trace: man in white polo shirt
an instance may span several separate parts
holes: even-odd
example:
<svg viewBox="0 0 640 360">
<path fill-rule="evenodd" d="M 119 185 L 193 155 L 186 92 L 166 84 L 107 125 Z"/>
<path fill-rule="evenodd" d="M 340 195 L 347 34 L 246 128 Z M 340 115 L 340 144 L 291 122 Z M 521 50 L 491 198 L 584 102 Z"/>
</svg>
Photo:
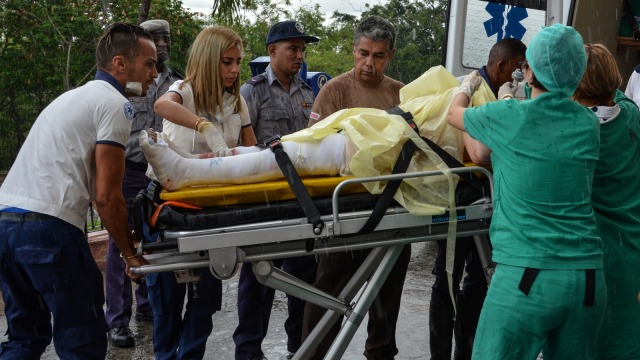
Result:
<svg viewBox="0 0 640 360">
<path fill-rule="evenodd" d="M 61 95 L 45 108 L 36 120 L 0 190 L 0 281 L 8 326 L 8 341 L 1 344 L 0 358 L 15 359 L 39 359 L 52 338 L 58 355 L 62 358 L 87 359 L 105 359 L 107 346 L 106 325 L 103 311 L 104 297 L 101 273 L 91 255 L 84 232 L 87 212 L 90 202 L 94 200 L 103 223 L 115 241 L 127 266 L 146 265 L 146 260 L 137 254 L 130 239 L 125 202 L 121 190 L 124 167 L 125 149 L 134 113 L 126 97 L 144 95 L 156 76 L 156 49 L 150 34 L 138 26 L 127 24 L 113 24 L 106 29 L 96 48 L 97 73 L 94 81 Z"/>
</svg>

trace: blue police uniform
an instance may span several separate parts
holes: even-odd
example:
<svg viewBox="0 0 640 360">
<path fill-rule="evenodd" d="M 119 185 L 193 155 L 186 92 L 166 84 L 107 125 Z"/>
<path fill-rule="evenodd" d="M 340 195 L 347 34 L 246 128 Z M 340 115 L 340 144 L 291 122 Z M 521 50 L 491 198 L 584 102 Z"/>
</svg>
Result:
<svg viewBox="0 0 640 360">
<path fill-rule="evenodd" d="M 314 97 L 312 89 L 298 76 L 293 76 L 290 91 L 285 91 L 269 65 L 263 74 L 257 75 L 241 87 L 241 92 L 247 103 L 258 142 L 263 142 L 275 135 L 286 135 L 306 128 Z M 261 345 L 267 334 L 270 316 L 275 290 L 264 286 L 257 281 L 250 265 L 246 264 L 241 270 L 238 293 L 238 309 L 239 323 L 233 335 L 236 346 L 235 357 L 239 360 L 247 360 L 263 356 Z M 288 295 L 288 317 L 284 324 L 287 335 L 287 350 L 293 353 L 300 347 L 302 323 L 305 301 Z M 301 257 L 275 260 L 274 265 L 286 272 L 309 283 L 314 283 L 317 265 L 313 256 Z"/>
</svg>

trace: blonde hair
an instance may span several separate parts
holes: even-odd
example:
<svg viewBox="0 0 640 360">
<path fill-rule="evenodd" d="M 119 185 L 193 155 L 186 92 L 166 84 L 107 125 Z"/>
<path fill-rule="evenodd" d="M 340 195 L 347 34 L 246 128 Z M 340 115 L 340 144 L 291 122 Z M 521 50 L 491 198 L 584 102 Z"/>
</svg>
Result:
<svg viewBox="0 0 640 360">
<path fill-rule="evenodd" d="M 613 105 L 615 93 L 622 83 L 623 80 L 614 57 L 608 49 L 602 44 L 585 44 L 585 49 L 587 56 L 587 64 L 585 73 L 573 96 L 574 100 L 583 104 L 594 105 Z"/>
<path fill-rule="evenodd" d="M 229 90 L 236 98 L 235 112 L 241 112 L 240 89 L 240 77 L 238 77 L 231 88 L 224 89 L 220 72 L 222 53 L 238 45 L 242 51 L 242 40 L 233 30 L 222 26 L 209 26 L 202 30 L 197 36 L 190 48 L 186 69 L 186 76 L 183 83 L 191 83 L 194 95 L 195 110 L 213 114 L 217 112 L 218 105 L 222 108 L 224 91 Z"/>
</svg>

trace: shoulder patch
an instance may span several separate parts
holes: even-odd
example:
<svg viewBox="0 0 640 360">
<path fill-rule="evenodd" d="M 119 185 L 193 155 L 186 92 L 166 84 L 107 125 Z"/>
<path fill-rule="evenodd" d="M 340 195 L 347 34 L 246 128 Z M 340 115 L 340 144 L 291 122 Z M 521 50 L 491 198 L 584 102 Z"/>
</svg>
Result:
<svg viewBox="0 0 640 360">
<path fill-rule="evenodd" d="M 262 73 L 258 75 L 253 77 L 245 83 L 253 86 L 258 83 L 267 79 L 268 78 L 266 74 L 267 73 Z"/>
<path fill-rule="evenodd" d="M 126 118 L 130 120 L 132 120 L 133 119 L 135 114 L 132 104 L 128 101 L 124 104 L 123 108 L 123 112 Z"/>
<path fill-rule="evenodd" d="M 309 118 L 315 121 L 318 121 L 321 115 L 321 114 L 315 112 L 311 112 Z"/>
</svg>

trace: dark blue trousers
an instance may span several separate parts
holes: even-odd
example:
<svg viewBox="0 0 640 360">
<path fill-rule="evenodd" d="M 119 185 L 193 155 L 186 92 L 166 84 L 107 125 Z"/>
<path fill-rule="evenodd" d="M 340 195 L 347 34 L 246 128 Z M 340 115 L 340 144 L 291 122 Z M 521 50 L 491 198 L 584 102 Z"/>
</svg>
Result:
<svg viewBox="0 0 640 360">
<path fill-rule="evenodd" d="M 456 238 L 456 245 L 453 272 L 452 274 L 454 295 L 460 292 L 466 297 L 477 297 L 482 300 L 486 294 L 487 288 L 487 283 L 477 251 L 472 237 Z M 435 276 L 435 280 L 432 288 L 431 301 L 441 305 L 452 305 L 449 293 L 445 263 L 446 259 L 446 240 L 438 240 L 438 250 L 433 271 L 432 272 Z M 460 286 L 465 269 L 465 263 L 467 273 L 462 284 L 462 290 Z"/>
<path fill-rule="evenodd" d="M 104 299 L 101 273 L 91 254 L 85 234 L 82 230 L 59 219 L 52 218 L 44 221 L 14 221 L 0 220 L 0 284 L 5 304 L 5 313 L 8 326 L 8 341 L 1 344 L 0 358 L 22 360 L 39 359 L 52 339 L 58 356 L 62 359 L 83 359 L 92 360 L 105 358 L 107 348 L 106 325 L 103 311 Z"/>
<path fill-rule="evenodd" d="M 242 267 L 239 281 L 238 296 L 238 311 L 239 323 L 233 335 L 236 346 L 235 355 L 235 360 L 247 360 L 264 355 L 260 345 L 266 336 L 274 297 L 276 291 L 259 283 L 253 273 L 251 264 L 245 263 Z M 288 295 L 288 317 L 284 325 L 288 337 L 287 350 L 295 353 L 301 345 L 302 325 L 305 301 Z M 315 281 L 317 264 L 314 256 L 298 257 L 273 261 L 275 266 L 292 275 L 311 284 Z"/>
<path fill-rule="evenodd" d="M 109 235 L 109 243 L 106 258 L 105 280 L 106 302 L 105 316 L 108 327 L 111 329 L 124 326 L 128 326 L 131 318 L 133 300 L 131 279 L 125 273 L 125 263 L 120 257 L 120 251 L 117 247 L 113 238 Z M 136 195 L 148 185 L 149 181 L 144 172 L 126 168 L 123 181 L 122 191 L 126 202 L 128 214 L 129 226 L 133 227 L 133 206 Z M 144 283 L 137 286 L 135 291 L 137 308 L 140 312 L 144 307 L 148 307 L 146 286 Z"/>
<path fill-rule="evenodd" d="M 148 298 L 154 315 L 153 338 L 154 353 L 157 360 L 171 360 L 202 359 L 205 353 L 207 340 L 213 328 L 212 315 L 221 308 L 222 288 L 221 281 L 213 277 L 208 268 L 193 270 L 201 275 L 201 280 L 196 284 L 197 289 L 195 293 L 183 283 L 177 283 L 173 272 L 154 273 L 146 275 Z M 185 308 L 185 294 L 187 298 L 187 303 Z"/>
</svg>

